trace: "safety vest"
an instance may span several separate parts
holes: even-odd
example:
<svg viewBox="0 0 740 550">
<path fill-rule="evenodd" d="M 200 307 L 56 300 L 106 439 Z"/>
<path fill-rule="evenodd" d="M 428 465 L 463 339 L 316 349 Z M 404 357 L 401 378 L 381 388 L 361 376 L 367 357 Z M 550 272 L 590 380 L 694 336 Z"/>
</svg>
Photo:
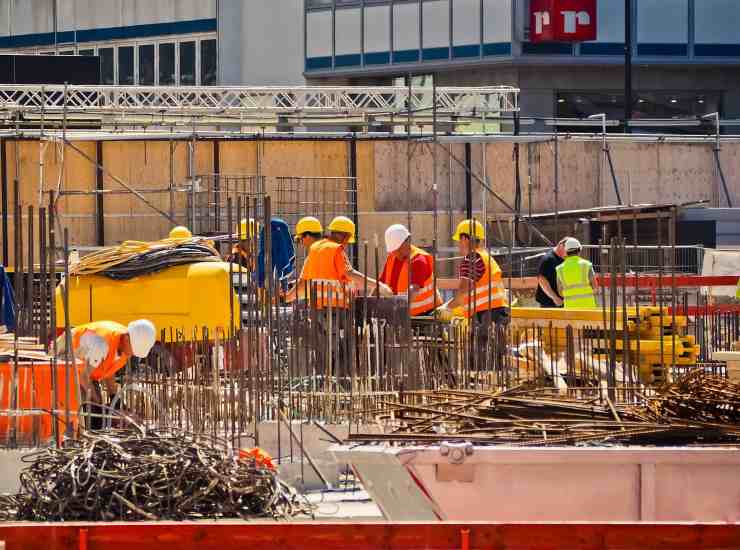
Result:
<svg viewBox="0 0 740 550">
<path fill-rule="evenodd" d="M 740 299 L 740 278 L 738 278 L 737 286 L 736 291 L 736 298 L 739 299 Z"/>
<path fill-rule="evenodd" d="M 342 245 L 336 243 L 330 240 L 324 239 L 313 244 L 305 261 L 302 276 L 303 280 L 311 283 L 307 291 L 313 306 L 319 309 L 330 306 L 336 308 L 349 308 L 349 302 L 347 285 L 349 281 L 344 274 L 338 273 L 335 266 L 335 257 L 343 251 Z M 304 297 L 299 295 L 299 299 Z"/>
<path fill-rule="evenodd" d="M 476 251 L 480 256 L 484 265 L 484 273 L 471 292 L 466 293 L 463 309 L 465 316 L 469 318 L 475 313 L 506 307 L 507 303 L 502 277 L 502 273 L 500 268 L 496 261 L 483 249 L 477 249 Z"/>
<path fill-rule="evenodd" d="M 435 300 L 434 285 L 434 270 L 433 259 L 431 255 L 423 250 L 412 245 L 411 250 L 410 259 L 399 260 L 397 254 L 391 253 L 387 258 L 381 278 L 382 281 L 389 284 L 397 263 L 401 262 L 400 270 L 396 288 L 392 288 L 395 294 L 402 295 L 408 293 L 409 279 L 409 263 L 414 260 L 417 256 L 422 256 L 430 267 L 430 276 L 417 291 L 410 302 L 410 314 L 413 316 L 421 316 L 442 303 L 441 295 L 437 292 Z"/>
<path fill-rule="evenodd" d="M 104 339 L 108 346 L 108 353 L 104 360 L 95 368 L 91 374 L 91 378 L 96 381 L 108 378 L 125 366 L 130 356 L 125 354 L 118 356 L 118 349 L 121 337 L 128 332 L 127 328 L 123 325 L 112 321 L 97 321 L 75 327 L 72 332 L 72 338 L 73 350 L 79 349 L 80 340 L 83 334 L 90 330 Z"/>
<path fill-rule="evenodd" d="M 569 256 L 556 269 L 556 274 L 564 301 L 564 307 L 567 309 L 582 309 L 597 308 L 596 300 L 589 276 L 593 268 L 592 263 L 577 256 Z"/>
</svg>

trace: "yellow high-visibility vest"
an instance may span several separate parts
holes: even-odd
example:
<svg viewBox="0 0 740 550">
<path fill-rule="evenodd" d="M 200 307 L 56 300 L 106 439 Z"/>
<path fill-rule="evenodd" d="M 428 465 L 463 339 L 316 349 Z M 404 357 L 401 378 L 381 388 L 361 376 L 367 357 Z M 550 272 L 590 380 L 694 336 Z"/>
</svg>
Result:
<svg viewBox="0 0 740 550">
<path fill-rule="evenodd" d="M 591 286 L 590 279 L 590 274 L 593 268 L 591 262 L 577 256 L 569 256 L 565 261 L 556 268 L 556 274 L 559 286 L 562 290 L 561 294 L 564 300 L 564 307 L 567 309 L 581 309 L 596 308 L 597 306 L 594 290 Z"/>
</svg>

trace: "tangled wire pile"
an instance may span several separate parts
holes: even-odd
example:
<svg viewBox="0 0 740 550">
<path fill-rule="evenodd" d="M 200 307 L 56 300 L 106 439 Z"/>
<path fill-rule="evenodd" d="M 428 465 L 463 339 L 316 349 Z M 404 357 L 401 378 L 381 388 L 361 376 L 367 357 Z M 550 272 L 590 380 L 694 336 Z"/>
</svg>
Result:
<svg viewBox="0 0 740 550">
<path fill-rule="evenodd" d="M 0 497 L 0 521 L 103 521 L 192 520 L 231 518 L 252 519 L 259 517 L 286 519 L 301 514 L 311 515 L 311 507 L 290 487 L 279 479 L 274 471 L 256 464 L 253 459 L 237 459 L 211 441 L 207 444 L 177 431 L 142 433 L 133 429 L 124 429 L 95 434 L 85 433 L 71 446 L 59 449 L 48 449 L 27 457 L 31 464 L 21 473 L 21 490 L 19 494 Z"/>
<path fill-rule="evenodd" d="M 127 241 L 118 246 L 106 248 L 82 258 L 77 264 L 73 265 L 70 271 L 72 275 L 86 275 L 99 273 L 113 279 L 120 280 L 126 280 L 138 276 L 157 272 L 169 267 L 197 262 L 221 261 L 219 254 L 208 242 L 200 238 L 192 239 L 170 239 L 154 242 Z"/>
</svg>

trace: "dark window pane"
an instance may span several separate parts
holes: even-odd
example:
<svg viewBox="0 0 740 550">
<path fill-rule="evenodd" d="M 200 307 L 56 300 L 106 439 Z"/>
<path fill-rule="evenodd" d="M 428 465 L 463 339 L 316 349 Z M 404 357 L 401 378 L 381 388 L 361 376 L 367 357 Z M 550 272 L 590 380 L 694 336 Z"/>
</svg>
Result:
<svg viewBox="0 0 740 550">
<path fill-rule="evenodd" d="M 139 46 L 139 85 L 154 85 L 154 45 L 145 45 Z"/>
<path fill-rule="evenodd" d="M 180 85 L 195 85 L 195 42 L 184 42 L 180 44 Z"/>
<path fill-rule="evenodd" d="M 120 85 L 134 85 L 134 50 L 132 46 L 126 47 L 118 47 L 118 80 Z"/>
<path fill-rule="evenodd" d="M 114 61 L 114 52 L 113 48 L 101 48 L 98 50 L 101 66 L 101 81 L 103 85 L 111 85 L 115 84 Z"/>
<path fill-rule="evenodd" d="M 159 85 L 175 85 L 175 46 L 173 43 L 159 44 Z"/>
<path fill-rule="evenodd" d="M 307 4 L 307 8 L 309 9 L 324 8 L 332 6 L 332 0 L 308 0 Z"/>
<path fill-rule="evenodd" d="M 59 55 L 65 56 L 69 56 L 74 55 L 74 51 L 72 50 L 65 50 L 59 52 Z"/>
<path fill-rule="evenodd" d="M 94 49 L 82 49 L 80 50 L 79 51 L 79 55 L 82 56 L 90 56 L 94 55 Z"/>
<path fill-rule="evenodd" d="M 201 46 L 201 85 L 215 85 L 217 82 L 217 43 L 215 39 L 213 40 L 202 40 L 200 44 Z"/>
</svg>

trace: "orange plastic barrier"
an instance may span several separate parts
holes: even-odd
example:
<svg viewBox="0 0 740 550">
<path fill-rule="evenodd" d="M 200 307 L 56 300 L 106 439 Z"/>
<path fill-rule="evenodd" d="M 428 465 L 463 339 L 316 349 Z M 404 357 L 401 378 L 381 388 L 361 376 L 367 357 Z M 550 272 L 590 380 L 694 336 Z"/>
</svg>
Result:
<svg viewBox="0 0 740 550">
<path fill-rule="evenodd" d="M 19 362 L 17 372 L 17 402 L 16 409 L 21 410 L 18 416 L 10 416 L 13 363 L 0 363 L 0 438 L 6 440 L 10 437 L 15 419 L 16 440 L 19 445 L 31 445 L 48 441 L 53 437 L 52 422 L 52 394 L 51 365 L 47 363 L 38 363 Z M 66 400 L 65 363 L 58 363 L 56 368 L 57 376 L 57 406 L 58 423 L 59 433 L 65 433 L 64 414 Z M 70 398 L 69 407 L 72 412 L 71 419 L 73 430 L 77 428 L 77 410 L 79 405 L 74 384 L 74 372 L 70 368 Z M 39 438 L 34 442 L 34 424 Z M 78 363 L 78 373 L 82 372 L 83 365 Z M 23 414 L 23 409 L 27 409 L 29 414 Z M 39 413 L 30 409 L 43 410 Z"/>
</svg>

